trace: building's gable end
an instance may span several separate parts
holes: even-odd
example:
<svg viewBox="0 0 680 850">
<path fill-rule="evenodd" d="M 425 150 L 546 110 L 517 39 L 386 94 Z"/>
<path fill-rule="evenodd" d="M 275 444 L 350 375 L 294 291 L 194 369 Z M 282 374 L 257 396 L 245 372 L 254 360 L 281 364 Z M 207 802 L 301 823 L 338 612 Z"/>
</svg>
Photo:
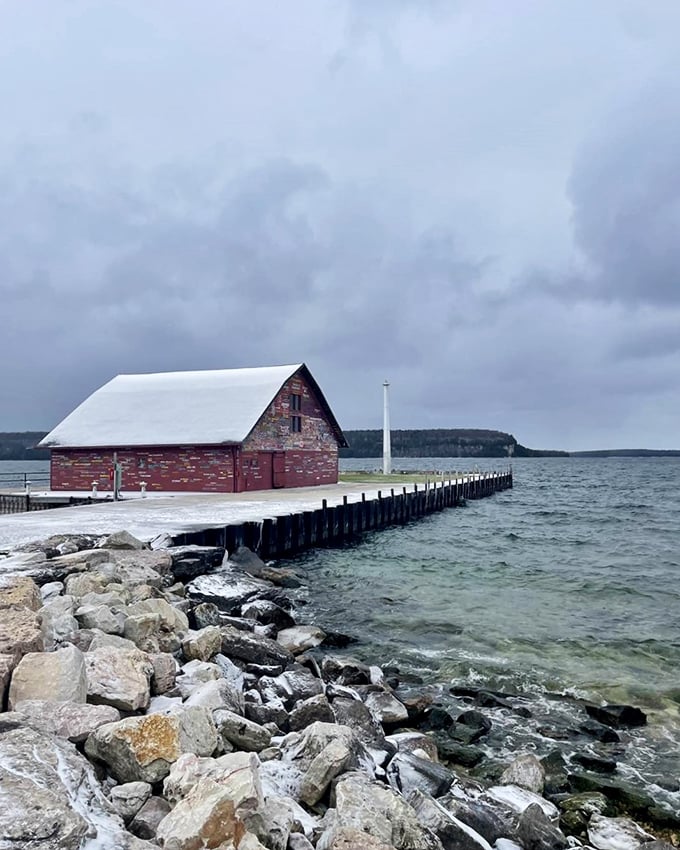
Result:
<svg viewBox="0 0 680 850">
<path fill-rule="evenodd" d="M 336 453 L 339 446 L 346 446 L 346 441 L 326 401 L 304 363 L 281 387 L 243 443 L 244 450 L 276 450 L 331 451 Z M 299 409 L 295 409 L 294 395 L 298 398 Z"/>
</svg>

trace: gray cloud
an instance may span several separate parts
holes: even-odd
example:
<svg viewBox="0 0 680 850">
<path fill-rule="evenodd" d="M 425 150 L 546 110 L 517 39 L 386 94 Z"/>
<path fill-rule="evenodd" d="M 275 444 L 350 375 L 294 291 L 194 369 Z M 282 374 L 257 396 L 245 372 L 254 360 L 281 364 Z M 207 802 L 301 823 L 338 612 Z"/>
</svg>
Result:
<svg viewBox="0 0 680 850">
<path fill-rule="evenodd" d="M 680 406 L 680 350 L 677 339 L 680 201 L 677 138 L 678 6 L 637 2 L 516 4 L 511 13 L 474 3 L 299 2 L 294 11 L 263 0 L 257 7 L 206 3 L 199 12 L 178 2 L 91 4 L 78 0 L 65 7 L 50 3 L 0 6 L 0 24 L 13 47 L 0 60 L 0 95 L 7 107 L 0 134 L 0 271 L 1 327 L 0 428 L 50 427 L 92 390 L 118 372 L 206 368 L 307 360 L 346 427 L 376 427 L 380 420 L 380 383 L 392 379 L 395 427 L 476 426 L 506 428 L 527 444 L 575 448 L 603 445 L 673 445 Z"/>
</svg>

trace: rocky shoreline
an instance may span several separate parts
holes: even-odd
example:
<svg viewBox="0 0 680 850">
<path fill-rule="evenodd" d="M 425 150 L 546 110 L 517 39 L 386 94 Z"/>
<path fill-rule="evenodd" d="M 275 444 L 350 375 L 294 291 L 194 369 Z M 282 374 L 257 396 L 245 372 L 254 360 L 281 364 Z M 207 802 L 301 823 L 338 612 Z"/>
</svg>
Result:
<svg viewBox="0 0 680 850">
<path fill-rule="evenodd" d="M 614 778 L 617 751 L 626 746 L 628 733 L 647 721 L 636 707 L 584 704 L 578 734 L 598 745 L 597 755 L 566 756 L 558 748 L 543 758 L 519 751 L 505 764 L 486 758 L 482 745 L 493 727 L 495 711 L 526 718 L 530 710 L 512 695 L 475 688 L 452 689 L 457 711 L 433 689 L 402 680 L 398 668 L 367 664 L 351 656 L 350 637 L 296 622 L 293 598 L 301 580 L 294 572 L 267 565 L 243 547 L 230 555 L 216 547 L 174 546 L 168 536 L 152 542 L 152 549 L 124 532 L 101 538 L 69 535 L 30 545 L 0 561 L 0 689 L 0 849 L 95 850 L 126 848 L 277 850 L 547 850 L 581 846 L 604 850 L 668 850 L 679 843 L 680 820 L 646 795 Z"/>
</svg>

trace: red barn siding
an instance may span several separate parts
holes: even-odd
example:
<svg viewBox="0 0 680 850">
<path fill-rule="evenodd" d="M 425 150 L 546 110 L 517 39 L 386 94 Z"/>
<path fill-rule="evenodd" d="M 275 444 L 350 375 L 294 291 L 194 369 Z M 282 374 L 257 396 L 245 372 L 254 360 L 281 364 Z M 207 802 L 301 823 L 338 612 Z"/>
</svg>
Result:
<svg viewBox="0 0 680 850">
<path fill-rule="evenodd" d="M 123 466 L 122 491 L 138 491 L 142 482 L 146 482 L 148 491 L 233 492 L 336 483 L 338 479 L 338 447 L 337 438 L 316 395 L 301 375 L 295 375 L 285 383 L 242 446 L 117 447 L 118 459 Z M 52 449 L 51 468 L 51 485 L 54 490 L 90 490 L 94 480 L 102 492 L 112 489 L 109 473 L 113 463 L 113 449 L 65 449 Z M 291 411 L 290 394 L 301 395 L 301 410 Z M 291 431 L 291 415 L 300 415 L 301 432 Z"/>
<path fill-rule="evenodd" d="M 117 448 L 118 460 L 122 465 L 122 490 L 138 491 L 142 482 L 146 482 L 148 491 L 171 491 L 234 492 L 233 453 L 231 447 L 186 446 L 182 447 Z M 90 490 L 94 480 L 101 491 L 112 490 L 109 472 L 113 463 L 113 449 L 53 449 L 51 457 L 51 487 L 55 490 Z"/>
</svg>

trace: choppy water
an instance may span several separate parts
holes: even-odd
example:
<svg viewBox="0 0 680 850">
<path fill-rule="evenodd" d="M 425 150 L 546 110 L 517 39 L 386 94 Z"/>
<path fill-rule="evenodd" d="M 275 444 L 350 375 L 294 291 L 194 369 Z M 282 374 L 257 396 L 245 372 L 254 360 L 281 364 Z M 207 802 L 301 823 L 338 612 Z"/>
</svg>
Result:
<svg viewBox="0 0 680 850">
<path fill-rule="evenodd" d="M 535 717 L 530 721 L 499 715 L 495 746 L 511 750 L 519 746 L 544 752 L 556 746 L 544 727 L 572 728 L 582 710 L 572 702 L 553 698 L 553 694 L 567 694 L 597 700 L 633 702 L 651 714 L 649 726 L 629 736 L 628 745 L 619 754 L 621 775 L 648 787 L 673 810 L 680 810 L 680 794 L 658 788 L 657 783 L 672 789 L 680 777 L 680 460 L 674 459 L 518 459 L 514 461 L 515 489 L 408 525 L 366 536 L 358 546 L 312 552 L 295 562 L 309 574 L 307 617 L 360 638 L 352 653 L 382 664 L 392 661 L 430 682 L 474 684 L 527 695 Z M 456 468 L 469 462 L 462 460 L 408 460 L 401 461 L 409 468 Z M 345 465 L 370 469 L 371 461 L 345 461 Z M 479 461 L 481 468 L 498 466 L 498 461 Z"/>
</svg>

